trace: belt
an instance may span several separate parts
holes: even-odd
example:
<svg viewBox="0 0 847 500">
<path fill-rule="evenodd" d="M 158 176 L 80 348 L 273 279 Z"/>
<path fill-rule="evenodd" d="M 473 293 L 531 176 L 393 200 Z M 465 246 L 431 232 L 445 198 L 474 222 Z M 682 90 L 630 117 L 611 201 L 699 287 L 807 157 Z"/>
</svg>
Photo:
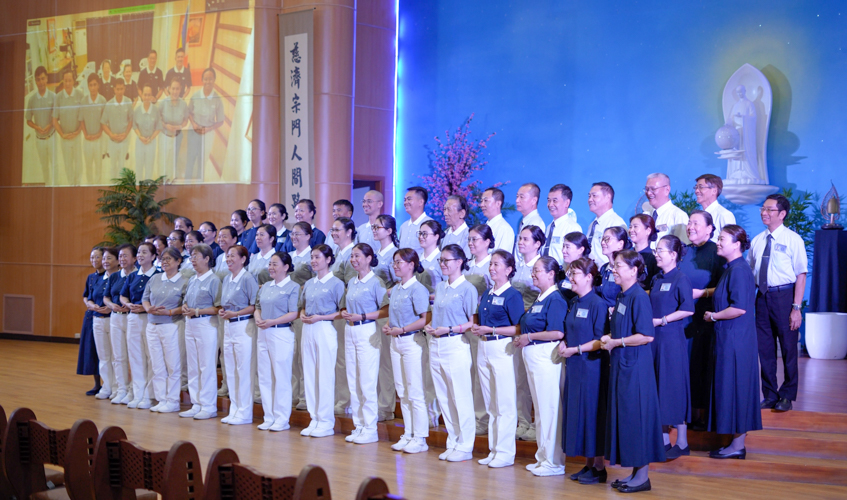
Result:
<svg viewBox="0 0 847 500">
<path fill-rule="evenodd" d="M 114 314 L 118 314 L 120 315 L 127 314 L 127 312 L 113 311 Z"/>
<path fill-rule="evenodd" d="M 456 336 L 461 335 L 463 335 L 463 332 L 452 332 L 454 333 L 450 333 L 440 336 L 433 336 L 433 338 L 438 339 Z"/>
<path fill-rule="evenodd" d="M 187 319 L 198 319 L 210 317 L 213 315 L 204 314 L 206 315 L 193 316 Z"/>
<path fill-rule="evenodd" d="M 552 342 L 558 342 L 558 340 L 531 340 L 528 345 L 535 345 L 544 344 Z"/>
<path fill-rule="evenodd" d="M 402 333 L 399 335 L 396 336 L 398 337 L 405 337 L 413 335 L 420 332 L 420 330 L 415 330 L 417 331 L 413 331 Z"/>
<path fill-rule="evenodd" d="M 794 289 L 795 285 L 795 283 L 789 283 L 791 284 L 779 285 L 780 286 L 767 287 L 767 292 L 777 292 L 792 289 Z"/>
<path fill-rule="evenodd" d="M 504 339 L 509 339 L 510 337 L 502 335 L 495 335 L 487 334 L 489 335 L 484 335 L 480 338 L 485 341 L 490 341 Z"/>
<path fill-rule="evenodd" d="M 283 328 L 290 327 L 291 325 L 291 323 L 281 323 L 283 324 L 279 324 L 268 327 L 270 328 Z"/>
<path fill-rule="evenodd" d="M 372 323 L 376 321 L 374 320 L 367 320 L 363 321 L 347 321 L 348 325 L 353 326 L 357 326 Z"/>
<path fill-rule="evenodd" d="M 49 136 L 45 137 L 37 137 L 38 140 L 45 140 L 50 139 L 53 135 L 53 133 L 52 132 Z"/>
<path fill-rule="evenodd" d="M 232 318 L 228 319 L 228 321 L 232 323 L 235 322 L 243 321 L 252 318 L 252 315 L 242 315 L 244 316 L 239 316 Z"/>
</svg>

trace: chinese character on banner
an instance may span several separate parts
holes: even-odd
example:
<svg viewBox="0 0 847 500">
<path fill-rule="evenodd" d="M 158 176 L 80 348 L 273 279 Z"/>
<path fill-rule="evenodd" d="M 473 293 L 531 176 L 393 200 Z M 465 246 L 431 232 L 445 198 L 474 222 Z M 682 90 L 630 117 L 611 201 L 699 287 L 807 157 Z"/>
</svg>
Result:
<svg viewBox="0 0 847 500">
<path fill-rule="evenodd" d="M 291 81 L 290 86 L 293 87 L 300 88 L 300 79 L 301 81 L 300 67 L 296 66 L 293 70 L 290 70 L 290 77 Z"/>
<path fill-rule="evenodd" d="M 296 209 L 296 205 L 299 203 L 300 199 L 300 195 L 299 193 L 295 193 L 291 195 L 292 197 L 292 209 Z"/>
<path fill-rule="evenodd" d="M 299 64 L 301 61 L 300 53 L 299 48 L 299 42 L 294 42 L 294 46 L 292 50 L 290 52 L 292 55 L 291 61 Z"/>
<path fill-rule="evenodd" d="M 299 113 L 301 104 L 300 103 L 300 98 L 299 96 L 296 92 L 292 98 L 292 104 L 291 108 L 292 112 L 296 114 Z"/>
<path fill-rule="evenodd" d="M 299 167 L 295 167 L 297 168 L 292 169 L 292 186 L 297 186 L 302 188 L 302 169 Z"/>
<path fill-rule="evenodd" d="M 291 135 L 294 135 L 295 129 L 299 138 L 301 134 L 300 127 L 301 120 L 298 118 L 299 119 L 292 120 L 291 123 Z"/>
<path fill-rule="evenodd" d="M 302 159 L 297 153 L 297 146 L 295 143 L 292 155 L 291 160 L 294 160 L 295 158 L 300 161 L 302 161 Z"/>
</svg>

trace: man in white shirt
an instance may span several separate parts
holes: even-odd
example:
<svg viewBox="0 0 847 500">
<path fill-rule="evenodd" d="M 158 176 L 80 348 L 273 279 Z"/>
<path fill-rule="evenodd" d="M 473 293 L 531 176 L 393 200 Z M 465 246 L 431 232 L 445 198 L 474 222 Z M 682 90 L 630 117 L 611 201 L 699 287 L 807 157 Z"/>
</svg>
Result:
<svg viewBox="0 0 847 500">
<path fill-rule="evenodd" d="M 588 195 L 588 206 L 590 211 L 595 214 L 595 218 L 589 226 L 587 237 L 591 246 L 591 251 L 590 256 L 595 262 L 598 268 L 609 261 L 602 253 L 601 242 L 604 232 L 607 228 L 617 226 L 627 228 L 625 221 L 613 211 L 614 191 L 611 185 L 605 182 L 597 182 L 592 185 Z"/>
<path fill-rule="evenodd" d="M 375 240 L 372 227 L 376 224 L 378 216 L 382 213 L 382 209 L 384 204 L 384 197 L 379 191 L 371 190 L 364 195 L 362 202 L 362 207 L 363 211 L 368 218 L 368 221 L 357 228 L 357 232 L 356 243 L 365 243 L 369 245 L 375 253 L 379 251 L 380 247 L 379 243 Z"/>
<path fill-rule="evenodd" d="M 659 172 L 648 175 L 644 191 L 648 200 L 643 206 L 644 213 L 653 216 L 656 228 L 657 240 L 668 234 L 672 234 L 678 237 L 685 244 L 691 243 L 687 236 L 688 214 L 674 205 L 670 200 L 670 178 L 665 174 Z M 650 244 L 655 248 L 655 243 Z"/>
<path fill-rule="evenodd" d="M 503 217 L 501 213 L 503 203 L 505 199 L 504 194 L 499 188 L 491 187 L 484 191 L 480 200 L 480 207 L 487 220 L 487 225 L 491 228 L 495 242 L 495 246 L 491 251 L 502 249 L 508 252 L 512 252 L 515 242 L 515 234 L 513 229 Z"/>
<path fill-rule="evenodd" d="M 352 219 L 354 208 L 351 202 L 345 199 L 341 199 L 334 202 L 332 206 L 332 217 L 333 221 L 337 220 L 340 218 L 348 218 Z M 333 254 L 337 255 L 339 249 L 332 238 L 327 238 L 326 243 L 333 250 Z M 327 230 L 325 234 L 329 235 L 331 231 Z"/>
<path fill-rule="evenodd" d="M 799 328 L 802 322 L 802 305 L 808 268 L 807 254 L 803 239 L 795 232 L 785 227 L 783 223 L 790 210 L 790 202 L 785 196 L 778 194 L 768 195 L 761 210 L 761 220 L 768 228 L 753 239 L 747 258 L 753 270 L 758 289 L 756 297 L 756 324 L 759 356 L 761 368 L 762 391 L 764 398 L 760 408 L 772 408 L 778 411 L 789 411 L 792 407 L 792 401 L 796 400 L 798 387 L 797 345 L 799 338 Z M 776 352 L 776 339 L 779 339 L 784 368 L 784 383 L 778 388 Z"/>
<path fill-rule="evenodd" d="M 399 230 L 399 238 L 400 248 L 411 248 L 418 252 L 422 250 L 417 234 L 422 223 L 432 219 L 425 212 L 425 206 L 428 200 L 428 192 L 423 188 L 418 186 L 414 186 L 407 189 L 404 199 L 404 208 L 411 218 L 402 224 Z"/>
<path fill-rule="evenodd" d="M 445 222 L 448 226 L 441 244 L 441 249 L 450 244 L 456 244 L 461 247 L 464 252 L 466 257 L 470 258 L 470 252 L 468 244 L 468 239 L 469 229 L 465 221 L 469 210 L 469 206 L 467 201 L 462 195 L 451 195 L 446 201 L 443 210 L 443 214 Z"/>
<path fill-rule="evenodd" d="M 542 229 L 546 228 L 544 222 L 538 212 L 537 207 L 540 195 L 540 189 L 538 185 L 534 183 L 526 183 L 519 188 L 516 197 L 516 207 L 518 211 L 522 216 L 516 227 L 515 236 L 515 244 L 511 251 L 515 258 L 517 263 L 523 262 L 523 258 L 517 248 L 517 242 L 519 234 L 524 227 L 534 225 Z"/>
<path fill-rule="evenodd" d="M 560 266 L 563 264 L 563 247 L 565 235 L 572 232 L 582 233 L 582 228 L 574 219 L 570 206 L 573 194 L 571 188 L 563 184 L 555 184 L 548 193 L 547 204 L 548 211 L 554 219 L 546 228 L 546 240 L 541 250 L 541 256 L 550 256 L 556 259 Z"/>
<path fill-rule="evenodd" d="M 714 233 L 711 240 L 716 242 L 723 227 L 730 224 L 736 224 L 736 219 L 734 214 L 718 203 L 717 198 L 721 195 L 723 183 L 721 178 L 713 174 L 705 174 L 698 177 L 694 189 L 695 196 L 700 206 L 712 216 L 714 227 Z"/>
</svg>

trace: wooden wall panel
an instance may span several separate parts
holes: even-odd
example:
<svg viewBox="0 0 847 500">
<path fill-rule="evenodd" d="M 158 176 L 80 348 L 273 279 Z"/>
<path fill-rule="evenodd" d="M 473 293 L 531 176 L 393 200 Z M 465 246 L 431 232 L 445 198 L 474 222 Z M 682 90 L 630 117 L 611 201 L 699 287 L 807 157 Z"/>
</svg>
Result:
<svg viewBox="0 0 847 500">
<path fill-rule="evenodd" d="M 394 101 L 394 44 L 395 38 L 394 31 L 359 24 L 357 28 L 356 53 L 356 90 L 355 103 L 357 107 L 362 106 L 391 110 L 393 115 Z"/>
<path fill-rule="evenodd" d="M 51 303 L 50 282 L 51 284 L 50 265 L 46 264 L 18 264 L 14 265 L 0 264 L 0 319 L 4 313 L 2 296 L 6 294 L 29 295 L 34 296 L 34 334 L 39 335 L 49 335 L 50 325 Z"/>
<path fill-rule="evenodd" d="M 103 240 L 106 224 L 100 221 L 100 214 L 95 213 L 99 189 L 95 187 L 81 187 L 77 188 L 61 188 L 53 189 L 52 223 L 52 263 L 60 265 L 75 265 L 86 262 L 92 247 Z"/>
<path fill-rule="evenodd" d="M 385 177 L 390 189 L 393 172 L 393 110 L 384 110 L 357 106 L 355 110 L 354 131 L 354 176 L 380 176 Z"/>
<path fill-rule="evenodd" d="M 18 188 L 0 187 L 0 234 L 2 238 L 0 245 L 0 263 L 44 263 L 50 261 L 51 238 L 50 223 L 52 219 L 51 206 L 52 190 L 47 188 Z"/>
<path fill-rule="evenodd" d="M 52 320 L 49 335 L 57 337 L 67 337 L 72 338 L 81 330 L 85 309 L 82 303 L 82 296 L 86 278 L 93 270 L 90 265 L 74 265 L 70 266 L 53 266 L 51 275 L 52 283 Z M 81 264 L 87 264 L 88 256 L 87 254 Z"/>
</svg>

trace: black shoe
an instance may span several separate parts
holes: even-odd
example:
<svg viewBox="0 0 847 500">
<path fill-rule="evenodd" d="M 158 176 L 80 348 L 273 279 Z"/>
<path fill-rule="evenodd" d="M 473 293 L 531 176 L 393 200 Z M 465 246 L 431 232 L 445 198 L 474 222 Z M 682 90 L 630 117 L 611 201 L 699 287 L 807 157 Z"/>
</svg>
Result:
<svg viewBox="0 0 847 500">
<path fill-rule="evenodd" d="M 606 483 L 607 479 L 607 472 L 605 468 L 602 470 L 598 470 L 592 467 L 587 473 L 579 477 L 578 480 L 579 484 L 591 484 Z"/>
<path fill-rule="evenodd" d="M 651 483 L 649 479 L 640 485 L 632 487 L 628 485 L 623 485 L 618 488 L 618 491 L 622 493 L 632 493 L 644 491 L 651 491 Z"/>
<path fill-rule="evenodd" d="M 775 411 L 780 412 L 784 412 L 788 411 L 792 409 L 792 402 L 786 398 L 782 398 L 776 403 L 774 407 L 773 407 Z"/>
<path fill-rule="evenodd" d="M 670 451 L 672 447 L 672 445 L 668 444 L 665 444 L 664 446 L 666 453 Z"/>
<path fill-rule="evenodd" d="M 776 406 L 778 401 L 775 399 L 765 399 L 761 401 L 760 406 L 761 409 L 772 409 Z"/>
<path fill-rule="evenodd" d="M 621 486 L 625 486 L 627 483 L 624 481 L 620 480 L 616 480 L 611 483 L 611 487 L 615 489 L 617 489 L 621 487 Z"/>
<path fill-rule="evenodd" d="M 93 396 L 97 394 L 100 391 L 101 387 L 97 386 L 92 389 L 86 392 L 86 396 Z"/>
<path fill-rule="evenodd" d="M 702 432 L 707 430 L 707 426 L 706 422 L 693 422 L 689 424 L 688 429 L 694 431 Z"/>
<path fill-rule="evenodd" d="M 569 476 L 571 480 L 575 481 L 579 480 L 579 477 L 587 473 L 591 470 L 591 468 L 587 466 L 585 466 L 579 471 Z"/>
<path fill-rule="evenodd" d="M 709 458 L 720 459 L 738 459 L 742 460 L 746 459 L 746 448 L 742 448 L 741 450 L 734 452 L 722 454 L 720 450 L 714 450 L 709 453 Z"/>
<path fill-rule="evenodd" d="M 681 449 L 678 445 L 674 445 L 670 450 L 666 452 L 666 457 L 669 461 L 680 457 L 681 456 L 690 456 L 690 447 L 686 447 L 685 449 Z"/>
</svg>

